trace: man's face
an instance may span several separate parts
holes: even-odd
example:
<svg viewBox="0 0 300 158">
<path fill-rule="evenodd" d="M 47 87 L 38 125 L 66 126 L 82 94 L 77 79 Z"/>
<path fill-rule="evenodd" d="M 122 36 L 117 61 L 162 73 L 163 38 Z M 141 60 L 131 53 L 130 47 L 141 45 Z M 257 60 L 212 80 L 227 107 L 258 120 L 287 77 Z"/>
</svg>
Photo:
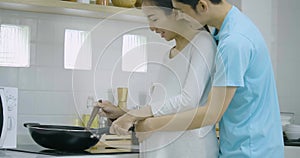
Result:
<svg viewBox="0 0 300 158">
<path fill-rule="evenodd" d="M 175 0 L 172 0 L 173 5 L 177 20 L 182 19 L 184 19 L 190 22 L 194 29 L 195 27 L 199 28 L 203 26 L 203 25 L 200 24 L 199 14 L 197 14 L 196 10 L 193 9 L 190 5 L 179 2 Z"/>
</svg>

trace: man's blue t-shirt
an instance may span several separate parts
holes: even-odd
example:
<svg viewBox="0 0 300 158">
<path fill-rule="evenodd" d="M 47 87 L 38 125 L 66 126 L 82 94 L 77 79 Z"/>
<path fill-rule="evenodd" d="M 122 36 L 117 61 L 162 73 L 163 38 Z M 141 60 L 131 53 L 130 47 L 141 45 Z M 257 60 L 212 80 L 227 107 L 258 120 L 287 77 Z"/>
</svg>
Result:
<svg viewBox="0 0 300 158">
<path fill-rule="evenodd" d="M 228 108 L 224 114 L 220 122 L 220 158 L 284 158 L 284 153 L 283 138 L 281 124 L 279 106 L 275 81 L 268 49 L 261 34 L 254 24 L 243 14 L 237 8 L 232 7 L 225 19 L 218 34 L 214 37 L 219 42 L 218 47 L 218 51 L 216 55 L 216 72 L 214 76 L 213 86 L 234 86 L 238 88 Z"/>
</svg>

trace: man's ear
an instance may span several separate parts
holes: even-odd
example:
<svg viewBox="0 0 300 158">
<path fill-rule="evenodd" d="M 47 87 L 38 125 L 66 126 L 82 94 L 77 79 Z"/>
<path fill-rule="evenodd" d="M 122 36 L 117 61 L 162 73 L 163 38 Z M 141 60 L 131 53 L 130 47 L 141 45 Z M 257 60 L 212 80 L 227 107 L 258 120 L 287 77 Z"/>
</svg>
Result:
<svg viewBox="0 0 300 158">
<path fill-rule="evenodd" d="M 208 4 L 206 0 L 199 0 L 197 5 L 196 8 L 197 12 L 200 13 L 206 12 L 208 8 Z"/>
</svg>

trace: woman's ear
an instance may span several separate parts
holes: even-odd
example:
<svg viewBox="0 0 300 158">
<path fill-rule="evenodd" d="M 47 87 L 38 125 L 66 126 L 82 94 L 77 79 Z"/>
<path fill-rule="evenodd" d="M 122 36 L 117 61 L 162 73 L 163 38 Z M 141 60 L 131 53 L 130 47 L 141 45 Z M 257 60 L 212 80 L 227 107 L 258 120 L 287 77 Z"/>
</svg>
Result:
<svg viewBox="0 0 300 158">
<path fill-rule="evenodd" d="M 208 7 L 208 3 L 207 0 L 199 0 L 197 6 L 196 5 L 196 10 L 198 13 L 202 13 L 207 11 Z"/>
</svg>

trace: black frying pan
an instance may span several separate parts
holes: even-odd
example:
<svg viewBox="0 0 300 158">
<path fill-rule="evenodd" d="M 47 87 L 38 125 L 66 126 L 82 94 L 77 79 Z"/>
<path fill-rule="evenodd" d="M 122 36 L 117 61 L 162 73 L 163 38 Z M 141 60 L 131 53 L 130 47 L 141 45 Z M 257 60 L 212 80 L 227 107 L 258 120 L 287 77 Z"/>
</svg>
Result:
<svg viewBox="0 0 300 158">
<path fill-rule="evenodd" d="M 108 134 L 109 132 L 109 127 L 102 128 L 96 129 L 90 129 L 88 130 L 84 127 L 71 126 L 51 125 L 41 125 L 37 123 L 24 123 L 24 126 L 29 129 L 31 136 L 36 143 L 43 147 L 52 149 L 61 150 L 84 150 L 89 148 L 97 144 L 101 135 L 104 134 Z"/>
</svg>

